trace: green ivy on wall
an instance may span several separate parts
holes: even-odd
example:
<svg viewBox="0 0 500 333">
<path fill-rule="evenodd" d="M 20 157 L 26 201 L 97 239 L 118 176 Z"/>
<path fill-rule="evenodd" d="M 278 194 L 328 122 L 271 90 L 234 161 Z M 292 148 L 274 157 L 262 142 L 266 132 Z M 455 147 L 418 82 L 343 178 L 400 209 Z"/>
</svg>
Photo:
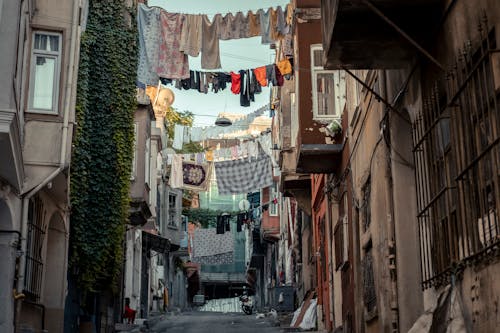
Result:
<svg viewBox="0 0 500 333">
<path fill-rule="evenodd" d="M 137 42 L 136 7 L 127 8 L 124 0 L 90 0 L 87 25 L 81 39 L 80 62 L 77 92 L 76 111 L 76 127 L 71 168 L 71 215 L 70 264 L 73 272 L 77 273 L 76 277 L 79 290 L 83 292 L 92 292 L 115 287 L 122 262 L 125 226 L 128 221 L 130 177 L 133 154 L 133 121 L 136 108 L 136 81 L 138 41 Z"/>
</svg>

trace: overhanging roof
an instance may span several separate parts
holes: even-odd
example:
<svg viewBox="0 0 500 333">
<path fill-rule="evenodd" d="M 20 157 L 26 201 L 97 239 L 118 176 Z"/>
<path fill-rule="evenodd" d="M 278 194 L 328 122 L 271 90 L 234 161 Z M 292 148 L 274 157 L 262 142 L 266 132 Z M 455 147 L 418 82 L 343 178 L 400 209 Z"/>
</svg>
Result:
<svg viewBox="0 0 500 333">
<path fill-rule="evenodd" d="M 332 173 L 338 168 L 343 150 L 344 144 L 301 144 L 299 152 L 299 156 L 297 164 L 297 172 L 304 173 Z"/>
<path fill-rule="evenodd" d="M 1 158 L 0 167 L 0 178 L 12 185 L 20 193 L 24 179 L 24 173 L 22 157 L 22 152 L 17 115 L 14 110 L 0 110 L 0 154 Z"/>
<path fill-rule="evenodd" d="M 323 0 L 321 4 L 323 45 L 325 62 L 324 67 L 328 69 L 339 69 L 343 68 L 358 69 L 368 69 L 399 68 L 404 67 L 418 54 L 419 48 L 417 44 L 422 45 L 426 38 L 432 35 L 433 30 L 440 18 L 442 1 L 436 0 Z"/>
<path fill-rule="evenodd" d="M 169 253 L 171 250 L 171 244 L 169 240 L 163 237 L 147 232 L 143 230 L 142 233 L 142 243 L 146 250 L 152 250 L 159 253 Z"/>
</svg>

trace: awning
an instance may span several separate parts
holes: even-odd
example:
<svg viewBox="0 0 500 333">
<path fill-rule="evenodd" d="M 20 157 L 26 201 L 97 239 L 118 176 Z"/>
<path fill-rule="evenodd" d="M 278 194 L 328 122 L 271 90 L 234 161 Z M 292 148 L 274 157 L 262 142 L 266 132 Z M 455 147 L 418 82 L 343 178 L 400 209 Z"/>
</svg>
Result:
<svg viewBox="0 0 500 333">
<path fill-rule="evenodd" d="M 147 250 L 152 250 L 159 253 L 169 253 L 171 250 L 171 244 L 169 240 L 163 237 L 144 231 L 142 231 L 142 241 L 143 247 Z"/>
</svg>

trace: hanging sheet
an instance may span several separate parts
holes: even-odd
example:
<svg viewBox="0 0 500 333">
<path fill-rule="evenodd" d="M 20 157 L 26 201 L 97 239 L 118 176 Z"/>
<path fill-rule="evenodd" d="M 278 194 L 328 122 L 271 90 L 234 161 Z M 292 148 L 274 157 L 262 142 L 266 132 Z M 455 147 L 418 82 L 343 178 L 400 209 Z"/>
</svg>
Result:
<svg viewBox="0 0 500 333">
<path fill-rule="evenodd" d="M 237 194 L 246 193 L 270 186 L 273 184 L 271 158 L 263 153 L 258 158 L 254 160 L 250 158 L 219 162 L 214 162 L 218 188 L 219 195 Z"/>
<path fill-rule="evenodd" d="M 190 77 L 188 57 L 187 55 L 180 51 L 180 42 L 181 32 L 186 19 L 186 15 L 175 13 L 170 13 L 162 10 L 160 15 L 161 31 L 161 37 L 159 41 L 159 57 L 158 61 L 157 74 L 162 77 L 172 79 L 184 79 Z"/>
<path fill-rule="evenodd" d="M 160 8 L 156 7 L 150 8 L 142 3 L 138 5 L 138 12 L 137 19 L 139 38 L 139 51 L 137 75 L 137 81 L 143 84 L 155 86 L 158 84 L 159 78 L 157 71 L 159 55 L 158 45 L 160 41 Z"/>
</svg>

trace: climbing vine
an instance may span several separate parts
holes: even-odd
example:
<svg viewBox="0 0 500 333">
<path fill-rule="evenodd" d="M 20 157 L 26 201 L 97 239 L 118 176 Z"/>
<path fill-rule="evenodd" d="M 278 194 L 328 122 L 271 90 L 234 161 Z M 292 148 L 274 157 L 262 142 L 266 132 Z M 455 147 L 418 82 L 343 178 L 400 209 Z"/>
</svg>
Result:
<svg viewBox="0 0 500 333">
<path fill-rule="evenodd" d="M 71 245 L 70 264 L 80 291 L 91 292 L 106 289 L 116 285 L 118 274 L 121 267 L 123 252 L 122 242 L 128 217 L 130 177 L 133 154 L 133 119 L 136 106 L 136 90 L 135 86 L 137 62 L 137 44 L 136 7 L 127 8 L 124 0 L 91 0 L 89 3 L 88 20 L 85 32 L 82 34 L 76 106 L 76 127 L 71 169 Z"/>
</svg>

